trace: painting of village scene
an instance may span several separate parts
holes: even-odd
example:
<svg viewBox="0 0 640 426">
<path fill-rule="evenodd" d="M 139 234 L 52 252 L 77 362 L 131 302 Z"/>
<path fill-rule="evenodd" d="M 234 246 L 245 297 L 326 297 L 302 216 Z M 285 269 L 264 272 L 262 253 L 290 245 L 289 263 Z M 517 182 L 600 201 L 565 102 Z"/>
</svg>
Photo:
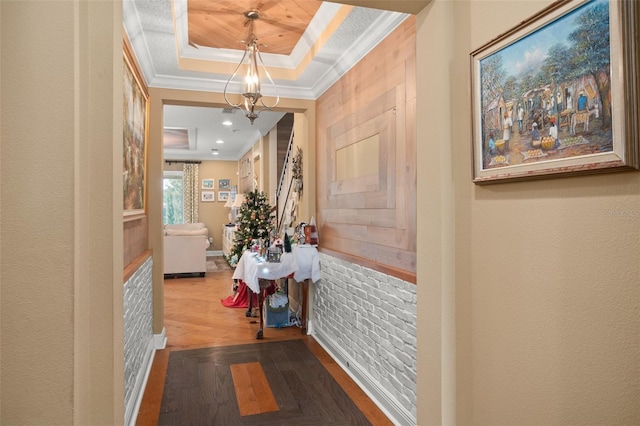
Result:
<svg viewBox="0 0 640 426">
<path fill-rule="evenodd" d="M 481 159 L 477 158 L 482 170 L 505 168 L 611 152 L 613 148 L 609 5 L 609 0 L 591 0 L 501 49 L 479 60 L 477 80 L 480 86 L 478 91 L 480 120 L 475 121 L 482 127 L 474 132 L 482 138 L 475 141 L 476 155 L 481 152 Z"/>
<path fill-rule="evenodd" d="M 123 208 L 124 216 L 144 214 L 145 202 L 146 139 L 147 97 L 135 77 L 130 65 L 125 55 L 124 67 L 123 106 L 124 119 L 123 124 Z"/>
</svg>

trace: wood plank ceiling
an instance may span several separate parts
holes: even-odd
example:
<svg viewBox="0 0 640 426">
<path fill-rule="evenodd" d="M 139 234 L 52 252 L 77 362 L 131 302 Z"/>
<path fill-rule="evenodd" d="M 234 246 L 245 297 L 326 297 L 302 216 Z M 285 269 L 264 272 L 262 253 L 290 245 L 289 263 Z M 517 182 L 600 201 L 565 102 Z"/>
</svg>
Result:
<svg viewBox="0 0 640 426">
<path fill-rule="evenodd" d="M 296 0 L 189 0 L 188 5 L 188 25 L 189 43 L 198 46 L 243 50 L 245 45 L 239 41 L 246 39 L 249 26 L 245 13 L 251 11 L 257 11 L 261 17 L 255 22 L 254 32 L 258 38 L 260 45 L 260 51 L 266 53 L 289 55 L 306 29 L 309 23 L 321 5 L 322 1 Z"/>
</svg>

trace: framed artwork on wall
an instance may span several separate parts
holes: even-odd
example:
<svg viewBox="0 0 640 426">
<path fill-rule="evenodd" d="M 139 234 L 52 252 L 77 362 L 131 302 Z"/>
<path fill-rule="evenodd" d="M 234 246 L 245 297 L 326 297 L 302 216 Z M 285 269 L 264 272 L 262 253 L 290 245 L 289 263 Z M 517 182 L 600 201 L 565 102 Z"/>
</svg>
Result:
<svg viewBox="0 0 640 426">
<path fill-rule="evenodd" d="M 230 179 L 219 179 L 219 182 L 218 189 L 225 190 L 231 189 L 230 188 Z"/>
<path fill-rule="evenodd" d="M 638 114 L 639 79 L 638 75 L 638 5 L 634 3 L 603 0 L 560 0 L 471 53 L 473 156 L 474 183 L 493 183 L 509 180 L 639 169 Z"/>
<path fill-rule="evenodd" d="M 213 191 L 202 191 L 201 196 L 201 201 L 204 202 L 211 202 L 215 201 L 215 192 Z"/>
<path fill-rule="evenodd" d="M 218 201 L 221 202 L 226 202 L 230 197 L 230 191 L 218 191 Z"/>
<path fill-rule="evenodd" d="M 214 183 L 215 185 L 214 179 L 203 179 L 202 182 L 202 189 L 214 189 Z"/>
<path fill-rule="evenodd" d="M 148 94 L 126 44 L 123 53 L 123 177 L 123 215 L 125 220 L 131 220 L 145 215 L 146 203 L 146 162 L 148 131 Z"/>
</svg>

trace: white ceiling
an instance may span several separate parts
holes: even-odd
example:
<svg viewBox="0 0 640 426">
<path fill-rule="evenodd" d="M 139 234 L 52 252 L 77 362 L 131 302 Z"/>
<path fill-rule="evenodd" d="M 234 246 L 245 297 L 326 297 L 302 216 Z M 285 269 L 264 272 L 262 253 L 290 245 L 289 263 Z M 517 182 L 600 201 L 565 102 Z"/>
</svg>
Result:
<svg viewBox="0 0 640 426">
<path fill-rule="evenodd" d="M 164 153 L 165 159 L 174 160 L 237 160 L 253 146 L 259 139 L 261 135 L 266 135 L 285 114 L 281 112 L 263 111 L 252 126 L 249 121 L 240 110 L 215 108 L 196 106 L 186 106 L 164 105 L 164 128 L 180 128 L 189 130 L 190 143 L 195 144 L 190 151 L 165 149 Z M 213 148 L 218 150 L 218 155 L 214 156 L 212 152 Z M 221 124 L 229 120 L 232 124 L 228 126 Z M 221 144 L 216 141 L 225 142 Z"/>
<path fill-rule="evenodd" d="M 189 45 L 187 38 L 187 0 L 125 0 L 123 4 L 123 17 L 125 29 L 147 84 L 151 87 L 218 92 L 222 92 L 229 75 L 215 72 L 215 65 L 210 65 L 212 72 L 186 69 L 182 61 L 194 61 L 202 64 L 226 62 L 237 65 L 243 53 L 239 50 L 206 48 Z M 280 97 L 306 99 L 316 99 L 409 15 L 398 13 L 358 7 L 353 8 L 332 35 L 322 45 L 315 44 L 324 29 L 344 6 L 325 1 L 290 55 L 262 54 L 267 67 L 299 69 L 302 59 L 311 52 L 315 55 L 294 80 L 274 78 Z M 218 109 L 196 106 L 180 106 L 166 105 L 164 109 L 165 127 L 189 129 L 192 138 L 190 150 L 165 150 L 165 158 L 176 160 L 237 160 L 263 135 L 273 128 L 284 113 L 263 111 L 252 125 L 242 112 L 236 109 L 231 115 Z M 275 96 L 274 87 L 262 86 L 265 96 Z M 244 39 L 246 28 L 238 28 L 238 39 Z M 222 121 L 230 117 L 233 126 L 222 126 Z M 212 156 L 212 149 L 217 149 L 220 155 Z M 255 33 L 259 36 L 260 28 L 257 24 Z M 215 140 L 223 140 L 225 144 L 217 144 Z"/>
</svg>

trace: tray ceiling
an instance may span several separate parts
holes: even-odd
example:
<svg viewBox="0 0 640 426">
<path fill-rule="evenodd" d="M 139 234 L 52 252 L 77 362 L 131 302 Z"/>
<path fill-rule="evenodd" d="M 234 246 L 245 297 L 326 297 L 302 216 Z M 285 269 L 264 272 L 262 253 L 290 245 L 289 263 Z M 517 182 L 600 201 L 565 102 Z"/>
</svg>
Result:
<svg viewBox="0 0 640 426">
<path fill-rule="evenodd" d="M 312 0 L 153 0 L 124 0 L 123 7 L 124 28 L 146 81 L 150 87 L 217 92 L 222 92 L 229 77 L 242 57 L 248 27 L 245 12 L 258 11 L 261 17 L 255 23 L 255 32 L 261 45 L 262 57 L 277 86 L 278 94 L 283 98 L 316 99 L 329 87 L 401 23 L 408 15 L 401 13 Z M 224 135 L 239 141 L 216 146 L 215 142 L 205 141 L 199 137 L 194 149 L 174 155 L 166 152 L 165 158 L 211 159 L 211 149 L 219 149 L 219 159 L 237 159 L 263 134 L 267 133 L 277 122 L 282 114 L 277 113 L 261 115 L 253 126 L 238 110 L 232 133 Z M 204 127 L 221 125 L 211 120 L 207 123 L 182 123 L 180 116 L 195 111 L 181 108 L 165 108 L 165 116 L 170 122 L 171 127 L 196 129 L 195 135 L 211 133 Z M 275 96 L 274 88 L 266 84 L 262 89 L 265 96 Z M 238 87 L 229 86 L 232 92 L 239 92 Z"/>
<path fill-rule="evenodd" d="M 258 2 L 242 2 L 225 0 L 213 2 L 209 0 L 189 0 L 188 5 L 188 38 L 191 45 L 213 48 L 238 49 L 242 47 L 242 42 L 247 38 L 241 37 L 244 33 L 240 29 L 245 28 L 245 33 L 248 26 L 247 12 L 256 11 L 260 15 L 255 24 L 256 33 L 259 37 L 260 48 L 263 53 L 269 53 L 287 55 L 291 53 L 321 5 L 320 1 L 296 0 L 274 0 Z"/>
</svg>

